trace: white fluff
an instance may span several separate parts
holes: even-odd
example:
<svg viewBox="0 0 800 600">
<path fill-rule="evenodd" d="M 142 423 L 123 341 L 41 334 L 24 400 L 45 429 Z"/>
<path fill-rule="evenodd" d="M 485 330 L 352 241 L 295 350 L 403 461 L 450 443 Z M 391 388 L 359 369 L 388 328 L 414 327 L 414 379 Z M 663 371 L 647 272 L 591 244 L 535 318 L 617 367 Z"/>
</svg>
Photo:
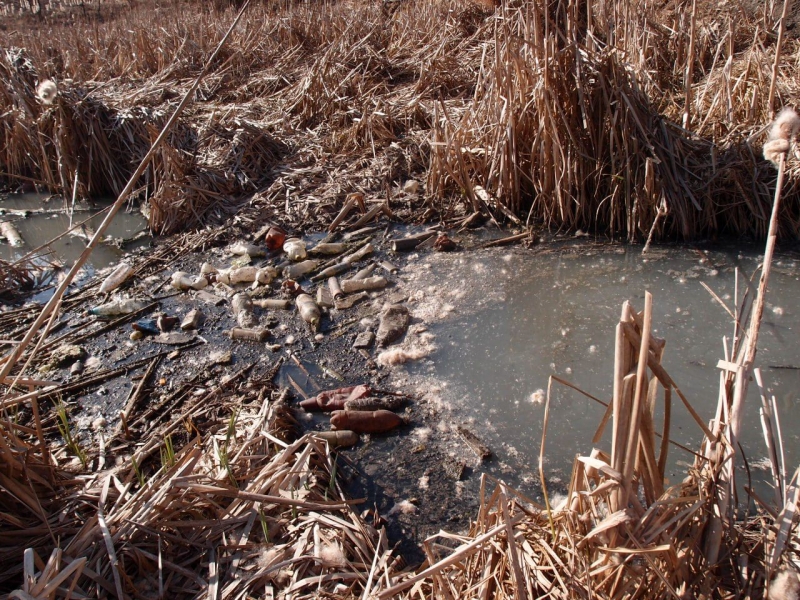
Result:
<svg viewBox="0 0 800 600">
<path fill-rule="evenodd" d="M 58 93 L 57 84 L 51 80 L 45 80 L 38 85 L 36 92 L 37 96 L 43 104 L 49 105 L 53 103 Z"/>
<path fill-rule="evenodd" d="M 346 566 L 347 561 L 341 546 L 335 542 L 331 542 L 323 545 L 320 551 L 320 558 L 329 565 L 338 566 Z"/>
<path fill-rule="evenodd" d="M 764 157 L 771 162 L 778 164 L 781 155 L 785 153 L 789 150 L 790 144 L 800 129 L 800 118 L 794 110 L 787 107 L 780 112 L 774 121 L 770 129 L 768 139 L 763 148 Z"/>
<path fill-rule="evenodd" d="M 773 580 L 769 587 L 768 598 L 771 600 L 800 600 L 800 580 L 795 572 L 788 570 L 782 570 Z"/>
<path fill-rule="evenodd" d="M 412 346 L 408 348 L 398 347 L 387 350 L 380 353 L 377 358 L 377 363 L 384 366 L 390 366 L 403 364 L 409 361 L 416 360 L 426 357 L 431 353 L 431 349 Z"/>
<path fill-rule="evenodd" d="M 399 513 L 407 515 L 411 515 L 416 514 L 417 508 L 414 504 L 407 500 L 403 500 L 396 504 L 391 508 L 389 512 L 389 516 Z"/>
</svg>

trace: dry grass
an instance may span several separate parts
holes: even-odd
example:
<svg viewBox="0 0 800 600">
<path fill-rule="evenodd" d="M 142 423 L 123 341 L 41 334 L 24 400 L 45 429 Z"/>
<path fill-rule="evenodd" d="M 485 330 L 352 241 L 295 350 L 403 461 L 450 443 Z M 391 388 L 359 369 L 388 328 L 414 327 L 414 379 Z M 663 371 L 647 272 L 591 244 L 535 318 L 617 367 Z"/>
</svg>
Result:
<svg viewBox="0 0 800 600">
<path fill-rule="evenodd" d="M 23 574 L 22 590 L 37 598 L 62 597 L 68 588 L 78 597 L 110 596 L 122 598 L 170 594 L 181 598 L 257 595 L 279 590 L 284 598 L 312 597 L 325 592 L 341 597 L 364 584 L 376 547 L 386 550 L 386 541 L 353 511 L 344 499 L 337 480 L 335 460 L 324 442 L 307 435 L 294 442 L 283 441 L 296 427 L 283 395 L 270 394 L 266 382 L 244 381 L 238 375 L 183 407 L 180 418 L 153 430 L 151 440 L 107 469 L 102 443 L 90 453 L 95 474 L 77 474 L 65 448 L 42 439 L 36 394 L 6 395 L 3 410 L 19 409 L 20 416 L 33 414 L 36 427 L 26 428 L 5 417 L 0 432 L 3 466 L 0 498 L 5 524 L 0 532 L 2 573 L 1 586 L 18 585 Z M 194 429 L 187 437 L 183 424 Z"/>
<path fill-rule="evenodd" d="M 773 34 L 778 13 L 748 12 L 733 4 L 693 11 L 679 2 L 587 4 L 563 0 L 551 6 L 511 2 L 497 10 L 484 4 L 410 0 L 384 5 L 351 0 L 329 3 L 266 3 L 253 5 L 167 147 L 143 179 L 139 198 L 152 201 L 151 226 L 161 232 L 223 218 L 251 193 L 265 189 L 268 202 L 330 206 L 323 214 L 333 213 L 349 192 L 360 190 L 379 197 L 411 175 L 428 179 L 427 196 L 444 217 L 480 208 L 501 217 L 508 212 L 551 227 L 588 230 L 645 240 L 660 209 L 667 212 L 654 231 L 656 239 L 707 236 L 724 232 L 764 237 L 774 175 L 760 157 L 761 127 L 771 116 L 767 102 L 776 47 Z M 43 179 L 51 189 L 70 193 L 76 167 L 82 194 L 116 193 L 149 144 L 173 102 L 196 73 L 231 19 L 229 9 L 185 3 L 140 3 L 102 21 L 79 14 L 0 34 L 6 51 L 1 63 L 2 171 Z M 784 41 L 776 85 L 776 108 L 798 97 L 794 65 L 799 45 L 791 39 Z M 795 181 L 798 166 L 791 160 L 781 234 L 795 236 L 800 222 Z M 35 83 L 45 77 L 59 81 L 59 101 L 49 109 L 34 101 Z M 475 193 L 476 185 L 486 190 L 488 199 Z"/>
</svg>

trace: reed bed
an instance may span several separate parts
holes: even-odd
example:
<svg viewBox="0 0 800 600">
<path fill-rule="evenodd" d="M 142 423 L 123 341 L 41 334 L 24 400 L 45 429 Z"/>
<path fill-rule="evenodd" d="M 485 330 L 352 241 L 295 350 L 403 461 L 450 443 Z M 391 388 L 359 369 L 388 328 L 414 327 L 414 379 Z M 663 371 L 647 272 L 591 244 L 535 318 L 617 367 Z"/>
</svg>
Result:
<svg viewBox="0 0 800 600">
<path fill-rule="evenodd" d="M 168 594 L 180 598 L 263 596 L 282 598 L 318 597 L 320 593 L 342 598 L 364 586 L 375 549 L 386 550 L 386 541 L 354 511 L 338 487 L 336 459 L 324 442 L 310 435 L 288 442 L 296 426 L 283 394 L 271 394 L 247 381 L 238 385 L 235 379 L 185 408 L 176 423 L 169 424 L 155 443 L 137 447 L 110 469 L 104 468 L 103 443 L 86 458 L 97 468 L 94 474 L 73 475 L 67 448 L 38 440 L 41 424 L 33 431 L 4 419 L 0 430 L 3 465 L 1 502 L 6 516 L 2 532 L 2 585 L 22 580 L 17 597 L 137 597 Z M 4 409 L 24 404 L 38 418 L 36 391 L 4 401 Z M 187 436 L 173 426 L 186 422 L 206 431 Z"/>
<path fill-rule="evenodd" d="M 684 10 L 682 3 L 586 3 L 570 0 L 553 3 L 461 3 L 414 0 L 383 4 L 344 0 L 330 3 L 254 3 L 219 58 L 167 146 L 142 179 L 138 200 L 150 202 L 152 229 L 165 232 L 222 219 L 252 194 L 277 205 L 325 207 L 324 215 L 335 214 L 347 194 L 356 190 L 382 197 L 411 177 L 427 180 L 424 197 L 409 199 L 446 217 L 480 209 L 502 219 L 616 235 L 631 240 L 689 238 L 729 233 L 764 238 L 774 174 L 760 157 L 762 127 L 774 110 L 799 98 L 795 72 L 797 41 L 788 35 L 779 49 L 775 37 L 781 7 L 746 11 L 733 4 Z M 168 111 L 223 33 L 229 9 L 196 4 L 147 2 L 120 9 L 102 23 L 76 13 L 69 22 L 52 18 L 45 36 L 42 24 L 0 33 L 5 49 L 0 66 L 2 122 L 1 172 L 38 179 L 52 190 L 70 194 L 76 176 L 82 194 L 115 194 L 146 150 Z M 781 235 L 796 236 L 800 223 L 796 182 L 799 166 L 789 160 Z M 35 100 L 35 84 L 47 77 L 59 83 L 59 99 L 48 108 Z"/>
<path fill-rule="evenodd" d="M 797 480 L 781 474 L 778 424 L 774 401 L 765 403 L 765 439 L 775 465 L 775 501 L 759 500 L 758 516 L 740 521 L 731 514 L 722 521 L 715 518 L 726 489 L 720 475 L 731 461 L 729 438 L 709 429 L 661 364 L 666 342 L 652 335 L 652 298 L 648 292 L 642 313 L 625 302 L 616 332 L 613 400 L 607 404 L 554 375 L 550 382 L 563 384 L 606 406 L 607 410 L 592 441 L 593 449 L 575 460 L 567 495 L 552 506 L 541 458 L 545 453 L 550 394 L 548 389 L 540 462 L 544 503 L 537 503 L 498 482 L 491 492 L 489 478 L 482 479 L 480 511 L 466 536 L 441 532 L 424 542 L 427 561 L 415 574 L 383 575 L 372 591 L 375 598 L 581 598 L 762 598 L 778 572 L 798 582 L 795 566 L 798 551 L 796 527 Z M 705 436 L 700 453 L 670 441 L 671 415 L 677 402 L 685 406 Z M 683 480 L 668 487 L 664 474 L 671 444 L 692 455 L 694 464 Z M 731 409 L 729 396 L 721 395 L 721 408 Z M 604 432 L 610 427 L 610 445 L 603 444 Z M 791 598 L 774 591 L 770 598 Z M 716 425 L 730 426 L 723 417 Z M 655 414 L 664 415 L 657 424 Z"/>
</svg>

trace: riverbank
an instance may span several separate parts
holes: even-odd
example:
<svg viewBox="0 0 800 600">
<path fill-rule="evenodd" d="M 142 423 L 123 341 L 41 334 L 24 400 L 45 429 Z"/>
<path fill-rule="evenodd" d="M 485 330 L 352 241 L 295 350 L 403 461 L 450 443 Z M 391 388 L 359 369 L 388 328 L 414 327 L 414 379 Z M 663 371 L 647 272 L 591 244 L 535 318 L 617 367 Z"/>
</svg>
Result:
<svg viewBox="0 0 800 600">
<path fill-rule="evenodd" d="M 673 4 L 607 8 L 627 21 L 621 35 L 614 20 L 567 3 L 554 10 L 552 27 L 542 30 L 542 7 L 406 0 L 401 2 L 257 3 L 251 5 L 138 186 L 133 200 L 146 205 L 152 230 L 160 234 L 223 221 L 256 194 L 310 222 L 329 222 L 351 192 L 387 198 L 398 217 L 452 220 L 480 212 L 505 221 L 617 236 L 633 241 L 708 238 L 727 234 L 764 238 L 776 173 L 760 155 L 772 113 L 796 100 L 793 71 L 798 39 L 788 29 L 778 45 L 779 7 L 742 9 L 735 4 L 686 11 Z M 99 14 L 77 10 L 21 18 L 20 27 L 0 30 L 5 52 L 0 66 L 3 148 L 0 169 L 9 185 L 40 185 L 67 196 L 117 195 L 232 20 L 234 12 L 188 2 L 98 3 Z M 798 237 L 796 159 L 790 156 L 781 222 L 782 238 Z M 56 82 L 57 94 L 50 105 L 37 99 L 36 88 L 44 79 Z M 405 181 L 414 178 L 421 184 L 416 195 L 394 199 Z"/>
</svg>

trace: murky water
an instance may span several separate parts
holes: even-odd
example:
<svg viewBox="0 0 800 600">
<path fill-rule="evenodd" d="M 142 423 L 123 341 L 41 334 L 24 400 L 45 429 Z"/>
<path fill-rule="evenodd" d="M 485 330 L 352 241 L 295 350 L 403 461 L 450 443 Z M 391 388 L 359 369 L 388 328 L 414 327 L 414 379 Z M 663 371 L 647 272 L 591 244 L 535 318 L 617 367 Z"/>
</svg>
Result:
<svg viewBox="0 0 800 600">
<path fill-rule="evenodd" d="M 13 247 L 0 238 L 0 259 L 11 261 L 18 259 L 42 245 L 49 245 L 41 253 L 46 259 L 57 262 L 65 266 L 71 266 L 84 250 L 88 241 L 105 216 L 105 212 L 100 212 L 110 203 L 100 202 L 78 206 L 73 214 L 73 224 L 89 219 L 83 227 L 51 243 L 50 242 L 69 228 L 70 220 L 62 200 L 42 194 L 29 194 L 0 195 L 0 218 L 12 221 L 25 243 L 18 247 Z M 146 221 L 140 213 L 120 211 L 110 225 L 106 233 L 107 242 L 99 245 L 93 250 L 86 267 L 88 273 L 118 262 L 127 252 L 138 244 L 148 243 L 146 239 L 131 243 L 131 239 L 148 228 Z M 27 215 L 22 211 L 29 211 Z"/>
<path fill-rule="evenodd" d="M 700 284 L 704 282 L 733 307 L 735 267 L 750 276 L 758 263 L 757 251 L 699 251 L 687 249 L 656 249 L 643 261 L 639 248 L 616 248 L 533 256 L 523 251 L 485 251 L 456 259 L 438 254 L 427 254 L 412 262 L 403 272 L 411 290 L 417 289 L 415 314 L 432 325 L 437 350 L 425 360 L 408 367 L 409 379 L 440 400 L 452 422 L 466 422 L 487 441 L 498 457 L 483 469 L 523 488 L 535 486 L 548 375 L 557 374 L 603 400 L 610 401 L 612 386 L 614 331 L 623 302 L 629 299 L 637 310 L 643 309 L 645 289 L 654 294 L 654 334 L 667 340 L 663 364 L 706 423 L 715 413 L 719 376 L 717 361 L 723 357 L 722 336 L 732 336 L 733 321 Z M 795 300 L 800 290 L 800 270 L 794 257 L 779 257 L 774 267 L 757 357 L 767 386 L 776 397 L 783 428 L 787 470 L 791 474 L 800 460 L 800 445 L 795 412 L 800 406 L 800 344 L 800 310 Z M 588 454 L 604 408 L 581 394 L 556 384 L 553 391 L 545 454 L 547 474 L 554 484 L 567 484 L 575 454 Z M 764 482 L 770 477 L 763 459 L 766 455 L 758 412 L 759 402 L 755 384 L 751 385 L 742 443 L 750 463 L 753 480 Z M 678 398 L 673 399 L 672 439 L 697 450 L 702 433 Z M 693 456 L 672 446 L 668 476 L 673 483 L 680 480 Z M 601 447 L 609 450 L 610 425 Z"/>
</svg>

